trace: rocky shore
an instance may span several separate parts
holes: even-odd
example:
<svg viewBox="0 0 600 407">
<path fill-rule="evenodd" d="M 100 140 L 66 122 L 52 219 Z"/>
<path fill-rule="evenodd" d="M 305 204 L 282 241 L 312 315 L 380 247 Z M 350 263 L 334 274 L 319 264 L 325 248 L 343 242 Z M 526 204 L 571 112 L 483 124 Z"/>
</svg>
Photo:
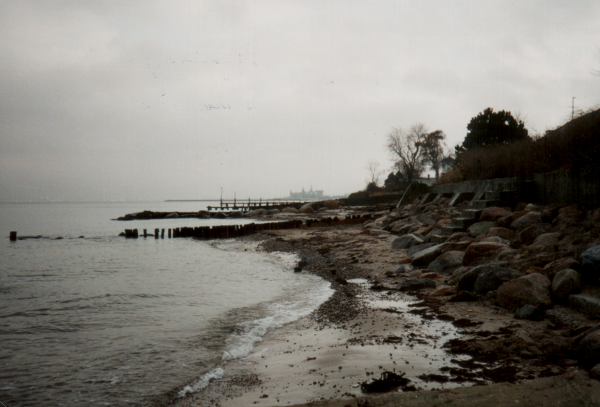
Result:
<svg viewBox="0 0 600 407">
<path fill-rule="evenodd" d="M 600 210 L 587 211 L 574 205 L 550 205 L 542 207 L 521 202 L 514 208 L 487 208 L 470 228 L 444 237 L 440 230 L 461 214 L 462 206 L 453 207 L 443 198 L 434 204 L 415 203 L 398 208 L 370 208 L 378 217 L 362 225 L 267 231 L 243 239 L 260 241 L 261 250 L 295 252 L 303 259 L 301 271 L 314 273 L 331 282 L 336 293 L 312 315 L 266 337 L 249 357 L 227 364 L 225 377 L 189 398 L 174 401 L 179 406 L 293 405 L 307 403 L 314 405 L 441 405 L 600 405 L 600 339 L 598 287 L 600 275 Z M 325 216 L 343 216 L 349 208 L 319 210 Z M 394 391 L 383 395 L 369 392 L 374 389 Z"/>
</svg>

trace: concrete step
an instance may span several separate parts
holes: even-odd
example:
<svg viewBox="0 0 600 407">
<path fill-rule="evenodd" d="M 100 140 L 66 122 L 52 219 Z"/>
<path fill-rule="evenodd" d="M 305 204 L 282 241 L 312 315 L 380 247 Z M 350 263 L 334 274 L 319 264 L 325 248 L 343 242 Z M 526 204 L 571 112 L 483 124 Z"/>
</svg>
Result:
<svg viewBox="0 0 600 407">
<path fill-rule="evenodd" d="M 471 202 L 472 208 L 477 209 L 482 209 L 482 210 L 488 207 L 501 205 L 499 200 L 475 200 Z"/>
<path fill-rule="evenodd" d="M 469 201 L 473 199 L 475 195 L 475 193 L 471 192 L 458 192 L 454 194 L 450 200 L 449 205 L 451 206 L 455 206 L 465 201 Z"/>
<path fill-rule="evenodd" d="M 475 219 L 476 223 L 478 221 L 480 216 L 483 211 L 483 209 L 465 209 L 467 210 L 463 210 L 463 215 L 462 217 L 471 219 Z"/>
<path fill-rule="evenodd" d="M 516 199 L 517 197 L 517 192 L 515 191 L 486 191 L 485 194 L 485 199 L 488 200 L 511 201 Z"/>
<path fill-rule="evenodd" d="M 436 197 L 439 194 L 431 193 L 426 193 L 424 197 L 421 201 L 420 203 L 423 204 L 431 203 Z"/>
</svg>

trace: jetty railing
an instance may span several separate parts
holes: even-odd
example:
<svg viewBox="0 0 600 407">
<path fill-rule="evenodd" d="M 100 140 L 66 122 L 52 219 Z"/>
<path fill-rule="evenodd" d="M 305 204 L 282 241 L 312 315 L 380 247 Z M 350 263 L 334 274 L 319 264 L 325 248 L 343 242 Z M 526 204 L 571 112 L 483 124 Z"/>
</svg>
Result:
<svg viewBox="0 0 600 407">
<path fill-rule="evenodd" d="M 234 200 L 220 199 L 220 206 L 207 206 L 207 210 L 240 210 L 244 212 L 257 209 L 282 209 L 288 207 L 292 207 L 298 209 L 304 205 L 313 201 L 307 201 L 288 199 L 283 198 L 262 200 L 263 199 L 253 200 L 249 198 L 247 201 L 232 199 Z"/>
</svg>

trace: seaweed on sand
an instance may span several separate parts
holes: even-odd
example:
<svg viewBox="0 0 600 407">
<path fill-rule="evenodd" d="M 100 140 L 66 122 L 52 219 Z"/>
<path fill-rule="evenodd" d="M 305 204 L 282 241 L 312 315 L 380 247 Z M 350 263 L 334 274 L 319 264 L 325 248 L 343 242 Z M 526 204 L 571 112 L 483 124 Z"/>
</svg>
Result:
<svg viewBox="0 0 600 407">
<path fill-rule="evenodd" d="M 411 381 L 404 377 L 405 373 L 397 374 L 396 375 L 395 370 L 393 372 L 387 371 L 383 371 L 381 374 L 380 379 L 373 379 L 372 383 L 363 382 L 361 385 L 361 389 L 363 393 L 377 393 L 388 392 L 392 390 L 396 389 L 400 387 L 404 387 Z"/>
</svg>

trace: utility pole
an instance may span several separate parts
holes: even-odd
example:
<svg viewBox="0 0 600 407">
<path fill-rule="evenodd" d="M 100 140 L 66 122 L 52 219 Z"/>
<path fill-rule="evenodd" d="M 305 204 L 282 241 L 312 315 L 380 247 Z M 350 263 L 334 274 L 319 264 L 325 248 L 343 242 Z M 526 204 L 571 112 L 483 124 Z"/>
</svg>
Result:
<svg viewBox="0 0 600 407">
<path fill-rule="evenodd" d="M 574 118 L 574 101 L 575 97 L 573 97 L 572 100 L 572 121 Z"/>
</svg>

